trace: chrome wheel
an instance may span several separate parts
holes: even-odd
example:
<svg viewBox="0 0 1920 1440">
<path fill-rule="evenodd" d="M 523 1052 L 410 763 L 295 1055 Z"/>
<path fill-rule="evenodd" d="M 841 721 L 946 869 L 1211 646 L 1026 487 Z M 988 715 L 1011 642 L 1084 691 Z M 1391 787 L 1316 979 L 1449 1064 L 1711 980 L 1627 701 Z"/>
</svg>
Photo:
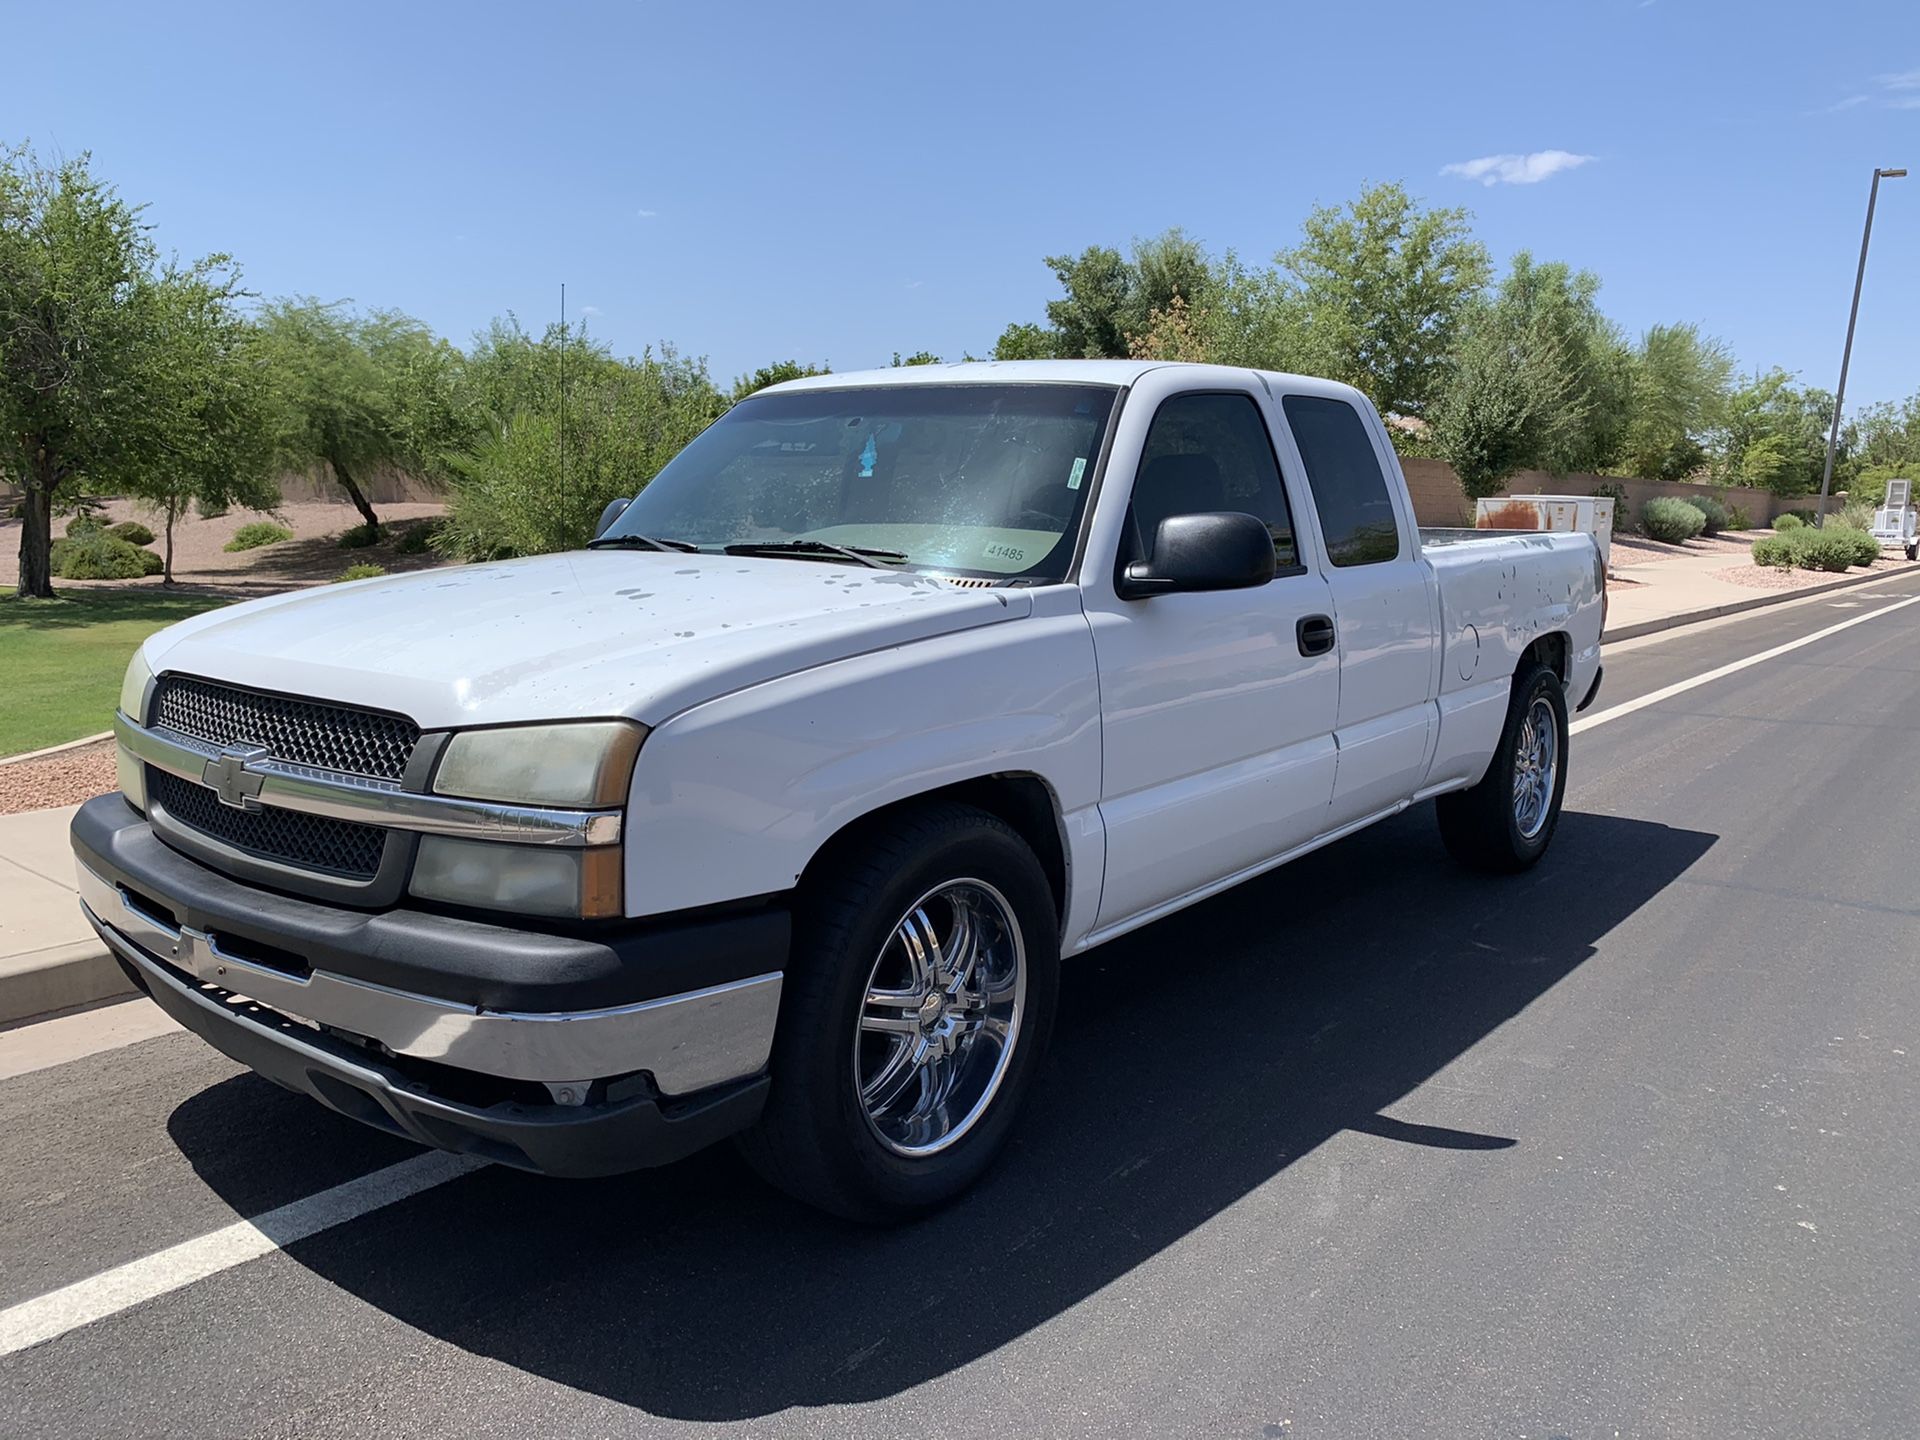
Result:
<svg viewBox="0 0 1920 1440">
<path fill-rule="evenodd" d="M 1529 842 L 1538 836 L 1547 823 L 1556 786 L 1559 744 L 1555 710 L 1546 696 L 1539 696 L 1530 704 L 1517 737 L 1513 779 L 1513 814 L 1520 835 Z"/>
<path fill-rule="evenodd" d="M 955 879 L 936 886 L 907 909 L 883 945 L 867 978 L 854 1048 L 853 1080 L 865 1118 L 876 1137 L 894 1153 L 916 1157 L 935 1153 L 955 1143 L 979 1121 L 999 1089 L 1018 1041 L 1026 996 L 1026 949 L 1012 906 L 997 888 L 978 879 Z"/>
</svg>

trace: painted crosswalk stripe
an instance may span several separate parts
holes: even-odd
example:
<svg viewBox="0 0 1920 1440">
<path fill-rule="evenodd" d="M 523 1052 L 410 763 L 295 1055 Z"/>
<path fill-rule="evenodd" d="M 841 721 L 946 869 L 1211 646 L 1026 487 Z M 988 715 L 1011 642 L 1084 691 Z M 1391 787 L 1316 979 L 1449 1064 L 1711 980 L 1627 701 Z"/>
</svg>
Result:
<svg viewBox="0 0 1920 1440">
<path fill-rule="evenodd" d="M 421 1155 L 111 1269 L 0 1311 L 0 1357 L 40 1344 L 455 1179 L 482 1167 L 486 1161 L 435 1151 Z"/>
</svg>

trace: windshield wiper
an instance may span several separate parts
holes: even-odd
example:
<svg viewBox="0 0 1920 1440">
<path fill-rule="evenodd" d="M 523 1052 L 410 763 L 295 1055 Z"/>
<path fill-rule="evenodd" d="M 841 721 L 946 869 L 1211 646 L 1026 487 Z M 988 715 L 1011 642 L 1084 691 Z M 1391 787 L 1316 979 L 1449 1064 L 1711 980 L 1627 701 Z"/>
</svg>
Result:
<svg viewBox="0 0 1920 1440">
<path fill-rule="evenodd" d="M 697 553 L 699 547 L 692 542 L 670 538 L 659 538 L 638 534 L 627 534 L 615 536 L 606 536 L 588 542 L 587 548 L 635 548 L 674 552 Z"/>
<path fill-rule="evenodd" d="M 793 540 L 789 541 L 744 542 L 722 546 L 724 554 L 748 556 L 793 556 L 801 558 L 834 558 L 847 560 L 872 568 L 886 569 L 905 562 L 910 558 L 902 552 L 856 546 L 846 546 L 818 540 Z"/>
</svg>

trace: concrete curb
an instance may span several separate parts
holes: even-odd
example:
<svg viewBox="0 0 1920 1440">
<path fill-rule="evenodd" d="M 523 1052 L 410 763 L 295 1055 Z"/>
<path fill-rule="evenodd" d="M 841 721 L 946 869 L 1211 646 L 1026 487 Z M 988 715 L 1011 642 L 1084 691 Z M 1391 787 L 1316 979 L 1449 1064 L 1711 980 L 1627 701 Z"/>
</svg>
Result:
<svg viewBox="0 0 1920 1440">
<path fill-rule="evenodd" d="M 57 745 L 15 755 L 0 758 L 0 767 L 49 757 L 113 738 L 113 731 L 107 731 Z"/>
<path fill-rule="evenodd" d="M 1692 624 L 1868 584 L 1900 578 L 1901 572 L 1883 572 L 1847 577 L 1831 582 L 1790 591 L 1770 592 L 1753 598 L 1641 622 L 1604 631 L 1602 643 L 1616 643 Z"/>
<path fill-rule="evenodd" d="M 26 964 L 0 972 L 0 1026 L 7 1026 L 39 1016 L 137 993 L 122 969 L 97 939 L 50 948 L 29 957 Z"/>
</svg>

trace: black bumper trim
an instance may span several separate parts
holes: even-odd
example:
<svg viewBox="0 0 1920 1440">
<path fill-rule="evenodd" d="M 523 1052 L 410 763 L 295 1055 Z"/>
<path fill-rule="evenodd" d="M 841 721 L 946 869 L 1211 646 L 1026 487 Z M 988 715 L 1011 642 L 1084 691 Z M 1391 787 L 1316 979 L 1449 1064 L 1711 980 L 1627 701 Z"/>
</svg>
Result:
<svg viewBox="0 0 1920 1440">
<path fill-rule="evenodd" d="M 790 913 L 781 903 L 733 914 L 641 921 L 591 934 L 566 934 L 487 923 L 412 909 L 359 910 L 287 896 L 230 878 L 170 848 L 119 794 L 109 794 L 85 803 L 72 819 L 71 840 L 78 859 L 106 879 L 170 906 L 174 922 L 298 955 L 315 969 L 486 1010 L 545 1013 L 601 1009 L 686 993 L 785 969 L 790 937 Z"/>
<path fill-rule="evenodd" d="M 230 1001 L 226 993 L 203 987 L 146 956 L 109 926 L 101 932 L 126 974 L 171 1017 L 234 1060 L 348 1118 L 425 1145 L 557 1177 L 589 1178 L 675 1162 L 754 1122 L 764 1104 L 769 1082 L 763 1075 L 665 1103 L 650 1096 L 585 1106 L 467 1105 L 436 1096 L 399 1071 L 343 1043 L 251 1002 Z"/>
<path fill-rule="evenodd" d="M 1576 707 L 1576 713 L 1582 712 L 1590 707 L 1598 695 L 1604 675 L 1604 665 L 1596 667 L 1596 672 L 1592 683 L 1585 696 Z"/>
</svg>

